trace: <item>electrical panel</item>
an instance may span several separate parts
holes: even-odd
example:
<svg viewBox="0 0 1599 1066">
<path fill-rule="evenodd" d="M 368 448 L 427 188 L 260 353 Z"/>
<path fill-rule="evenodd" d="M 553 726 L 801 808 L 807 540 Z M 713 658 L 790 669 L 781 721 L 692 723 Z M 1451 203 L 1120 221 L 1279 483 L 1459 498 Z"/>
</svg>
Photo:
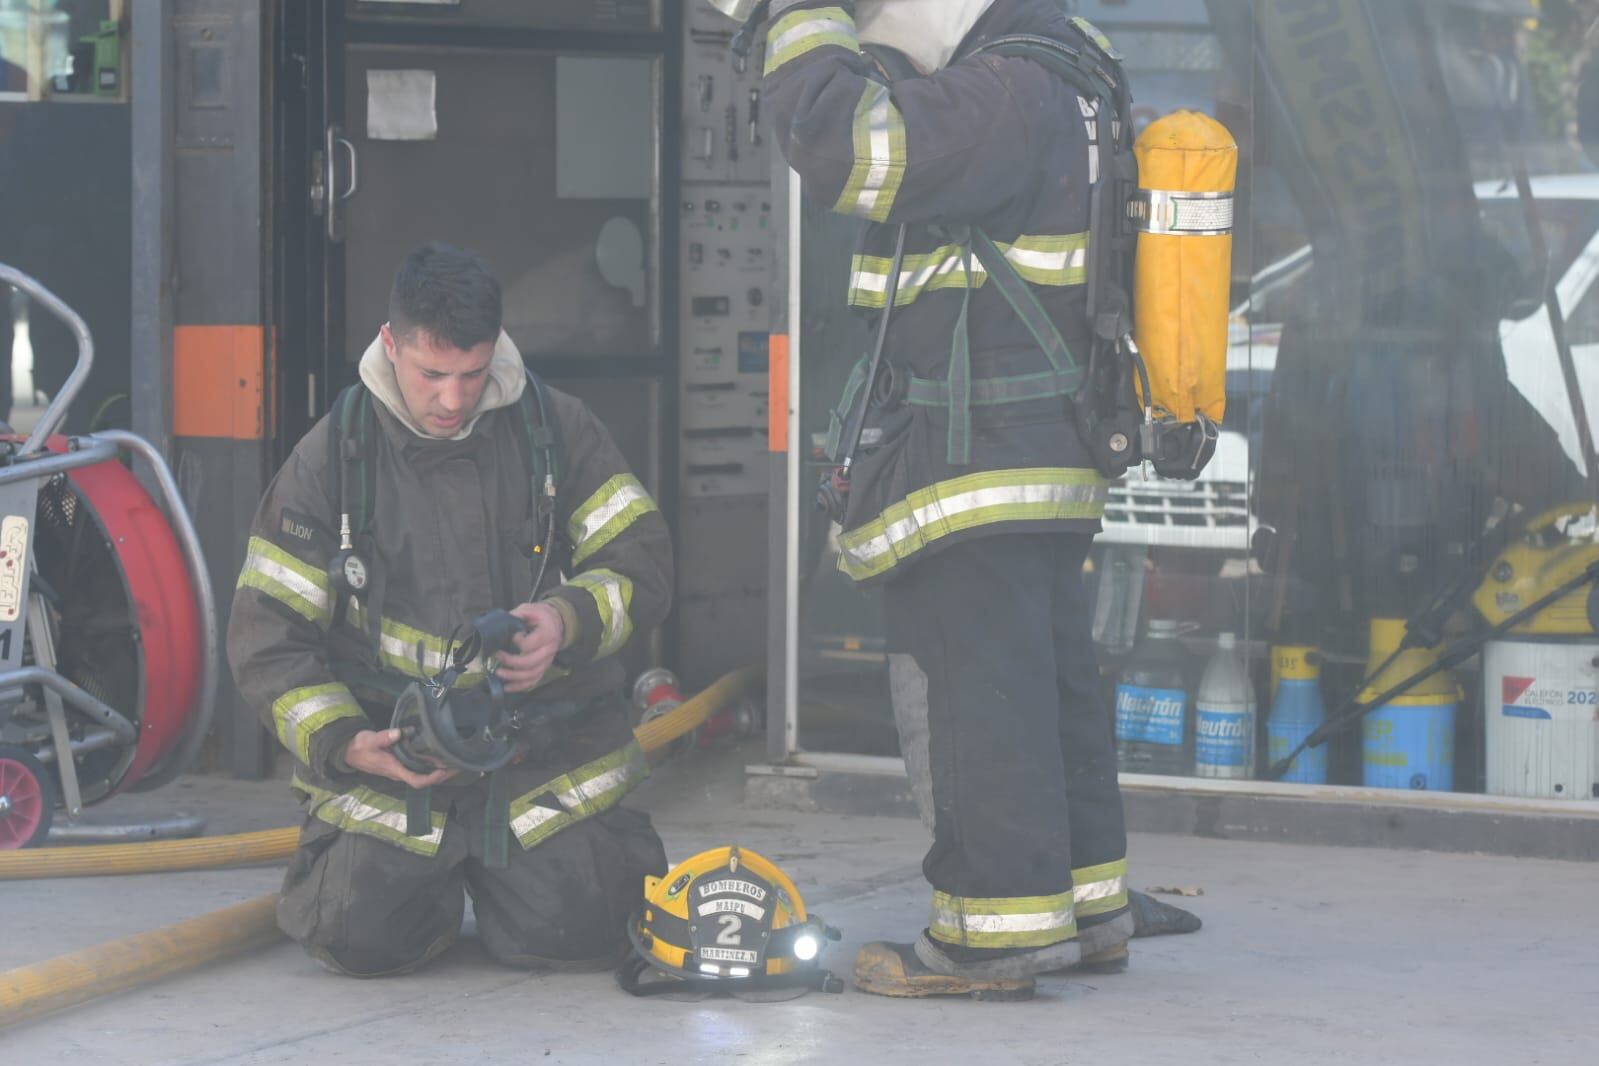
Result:
<svg viewBox="0 0 1599 1066">
<path fill-rule="evenodd" d="M 767 305 L 774 248 L 769 190 L 758 186 L 685 185 L 681 210 L 682 354 L 680 410 L 683 491 L 689 495 L 757 494 L 766 492 L 769 309 Z"/>
<path fill-rule="evenodd" d="M 682 193 L 678 222 L 680 239 L 680 363 L 681 486 L 685 497 L 760 495 L 768 492 L 767 455 L 768 350 L 770 298 L 775 252 L 766 132 L 760 110 L 762 42 L 740 63 L 728 48 L 738 25 L 701 3 L 685 10 Z"/>
<path fill-rule="evenodd" d="M 738 25 L 703 3 L 689 3 L 684 19 L 683 177 L 686 183 L 699 181 L 769 183 L 768 132 L 762 121 L 761 84 L 765 59 L 763 35 L 756 33 L 749 55 L 743 61 L 734 56 L 729 46 Z"/>
</svg>

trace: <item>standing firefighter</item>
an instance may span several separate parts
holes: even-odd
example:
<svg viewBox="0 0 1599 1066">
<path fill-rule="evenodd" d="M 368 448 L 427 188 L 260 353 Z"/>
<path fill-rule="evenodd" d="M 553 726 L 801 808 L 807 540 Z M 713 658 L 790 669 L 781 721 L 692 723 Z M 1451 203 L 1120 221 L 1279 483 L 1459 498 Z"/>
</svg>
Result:
<svg viewBox="0 0 1599 1066">
<path fill-rule="evenodd" d="M 1088 350 L 1089 206 L 1100 163 L 1097 141 L 1111 128 L 1061 71 L 1025 55 L 978 49 L 1000 38 L 1048 38 L 1114 68 L 1107 41 L 1052 0 L 857 0 L 775 0 L 767 12 L 764 97 L 783 152 L 811 197 L 868 222 L 849 286 L 850 303 L 878 320 L 881 338 L 876 378 L 864 360 L 835 415 L 834 457 L 849 464 L 827 493 L 842 528 L 840 567 L 858 582 L 883 582 L 896 718 L 918 800 L 935 840 L 922 866 L 933 890 L 930 924 L 915 944 L 868 944 L 857 959 L 857 985 L 887 995 L 1027 996 L 1035 975 L 1077 965 L 1120 970 L 1135 926 L 1126 885 L 1126 843 L 1108 706 L 1102 699 L 1081 572 L 1107 498 L 1103 444 L 1126 451 L 1126 435 L 1097 437 L 1081 404 L 1083 377 L 1056 353 Z M 1142 898 L 1154 933 L 1190 917 Z M 856 457 L 859 414 L 868 409 L 877 445 Z"/>
<path fill-rule="evenodd" d="M 647 817 L 619 804 L 647 771 L 625 715 L 617 653 L 632 633 L 658 624 L 668 608 L 672 556 L 665 522 L 597 419 L 580 401 L 541 385 L 501 328 L 501 287 L 479 257 L 435 243 L 411 252 L 397 272 L 387 322 L 360 362 L 361 380 L 298 445 L 260 503 L 233 609 L 227 649 L 239 688 L 296 760 L 293 787 L 307 806 L 299 850 L 286 877 L 278 913 L 281 928 L 331 969 L 360 977 L 415 969 L 454 942 L 470 892 L 484 946 L 508 965 L 605 968 L 614 965 L 627 946 L 625 925 L 646 876 L 666 873 L 664 850 Z M 473 707 L 508 708 L 516 727 L 502 730 L 503 766 L 488 773 L 468 772 L 406 753 L 419 739 L 411 730 L 389 729 L 398 696 L 418 679 L 443 677 L 433 708 L 457 701 L 455 724 Z M 494 607 L 510 610 L 501 631 L 523 630 L 496 660 L 457 654 L 453 634 Z"/>
</svg>

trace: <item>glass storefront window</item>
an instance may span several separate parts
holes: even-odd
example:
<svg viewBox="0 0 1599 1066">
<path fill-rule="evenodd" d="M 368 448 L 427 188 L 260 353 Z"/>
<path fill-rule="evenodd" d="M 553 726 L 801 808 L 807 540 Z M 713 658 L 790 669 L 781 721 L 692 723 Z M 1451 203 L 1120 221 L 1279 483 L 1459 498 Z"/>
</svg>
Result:
<svg viewBox="0 0 1599 1066">
<path fill-rule="evenodd" d="M 1078 5 L 1124 52 L 1141 124 L 1181 107 L 1220 119 L 1241 147 L 1227 367 L 1228 409 L 1216 455 L 1196 482 L 1170 482 L 1136 470 L 1116 484 L 1089 569 L 1106 702 L 1120 704 L 1124 771 L 1262 778 L 1294 742 L 1331 715 L 1366 709 L 1290 770 L 1290 781 L 1571 798 L 1599 795 L 1598 671 L 1589 586 L 1570 581 L 1599 556 L 1593 452 L 1599 375 L 1599 172 L 1582 139 L 1599 139 L 1599 65 L 1584 70 L 1574 7 L 1513 0 L 1101 0 Z M 879 744 L 880 728 L 836 729 L 841 709 L 887 704 L 874 603 L 832 572 L 827 529 L 802 505 L 799 747 L 863 752 Z M 866 334 L 841 308 L 848 226 L 806 212 L 801 273 L 801 427 L 818 431 Z M 1215 702 L 1249 702 L 1247 760 L 1217 772 L 1215 738 L 1195 721 Z M 1137 700 L 1155 690 L 1182 701 L 1178 729 L 1152 732 Z M 1527 616 L 1524 609 L 1564 589 L 1546 610 Z M 815 479 L 805 466 L 801 502 Z"/>
<path fill-rule="evenodd" d="M 119 3 L 113 11 L 113 0 L 0 0 L 0 100 L 27 101 L 103 98 L 125 99 L 125 53 Z"/>
</svg>

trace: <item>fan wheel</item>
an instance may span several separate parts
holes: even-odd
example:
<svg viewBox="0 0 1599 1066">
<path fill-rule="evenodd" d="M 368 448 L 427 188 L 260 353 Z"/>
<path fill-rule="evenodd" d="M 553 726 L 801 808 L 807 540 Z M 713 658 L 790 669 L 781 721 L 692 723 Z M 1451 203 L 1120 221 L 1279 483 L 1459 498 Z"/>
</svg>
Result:
<svg viewBox="0 0 1599 1066">
<path fill-rule="evenodd" d="M 34 547 L 39 590 L 48 604 L 55 634 L 56 671 L 139 726 L 143 710 L 143 657 L 136 613 L 121 563 L 98 516 L 71 479 L 61 474 L 42 484 L 37 501 Z M 126 771 L 136 748 L 131 743 L 85 752 L 76 761 L 84 802 L 91 802 L 108 794 Z M 88 723 L 82 717 L 68 713 L 72 732 L 79 735 Z"/>
</svg>

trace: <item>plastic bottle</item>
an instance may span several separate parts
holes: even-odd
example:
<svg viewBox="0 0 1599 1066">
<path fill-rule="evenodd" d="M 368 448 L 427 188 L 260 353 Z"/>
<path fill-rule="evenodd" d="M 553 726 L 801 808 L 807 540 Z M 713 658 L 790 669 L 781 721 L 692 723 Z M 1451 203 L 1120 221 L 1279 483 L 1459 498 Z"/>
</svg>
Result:
<svg viewBox="0 0 1599 1066">
<path fill-rule="evenodd" d="M 1256 709 L 1255 693 L 1233 633 L 1224 632 L 1218 638 L 1218 649 L 1205 668 L 1196 699 L 1195 718 L 1194 773 L 1199 777 L 1245 779 L 1255 776 L 1254 748 Z"/>
<path fill-rule="evenodd" d="M 1189 697 L 1189 677 L 1192 671 L 1192 661 L 1179 639 L 1183 628 L 1178 621 L 1154 618 L 1124 667 L 1117 684 L 1115 727 L 1119 770 L 1132 773 L 1185 774 L 1191 762 L 1193 745 Z"/>
<path fill-rule="evenodd" d="M 1308 735 L 1323 724 L 1326 714 L 1319 678 L 1319 667 L 1313 660 L 1313 649 L 1305 646 L 1281 646 L 1274 649 L 1274 672 L 1279 679 L 1267 723 L 1268 757 L 1271 764 L 1283 758 Z M 1328 746 L 1323 744 L 1306 750 L 1296 757 L 1282 781 L 1324 785 L 1327 780 Z"/>
</svg>

